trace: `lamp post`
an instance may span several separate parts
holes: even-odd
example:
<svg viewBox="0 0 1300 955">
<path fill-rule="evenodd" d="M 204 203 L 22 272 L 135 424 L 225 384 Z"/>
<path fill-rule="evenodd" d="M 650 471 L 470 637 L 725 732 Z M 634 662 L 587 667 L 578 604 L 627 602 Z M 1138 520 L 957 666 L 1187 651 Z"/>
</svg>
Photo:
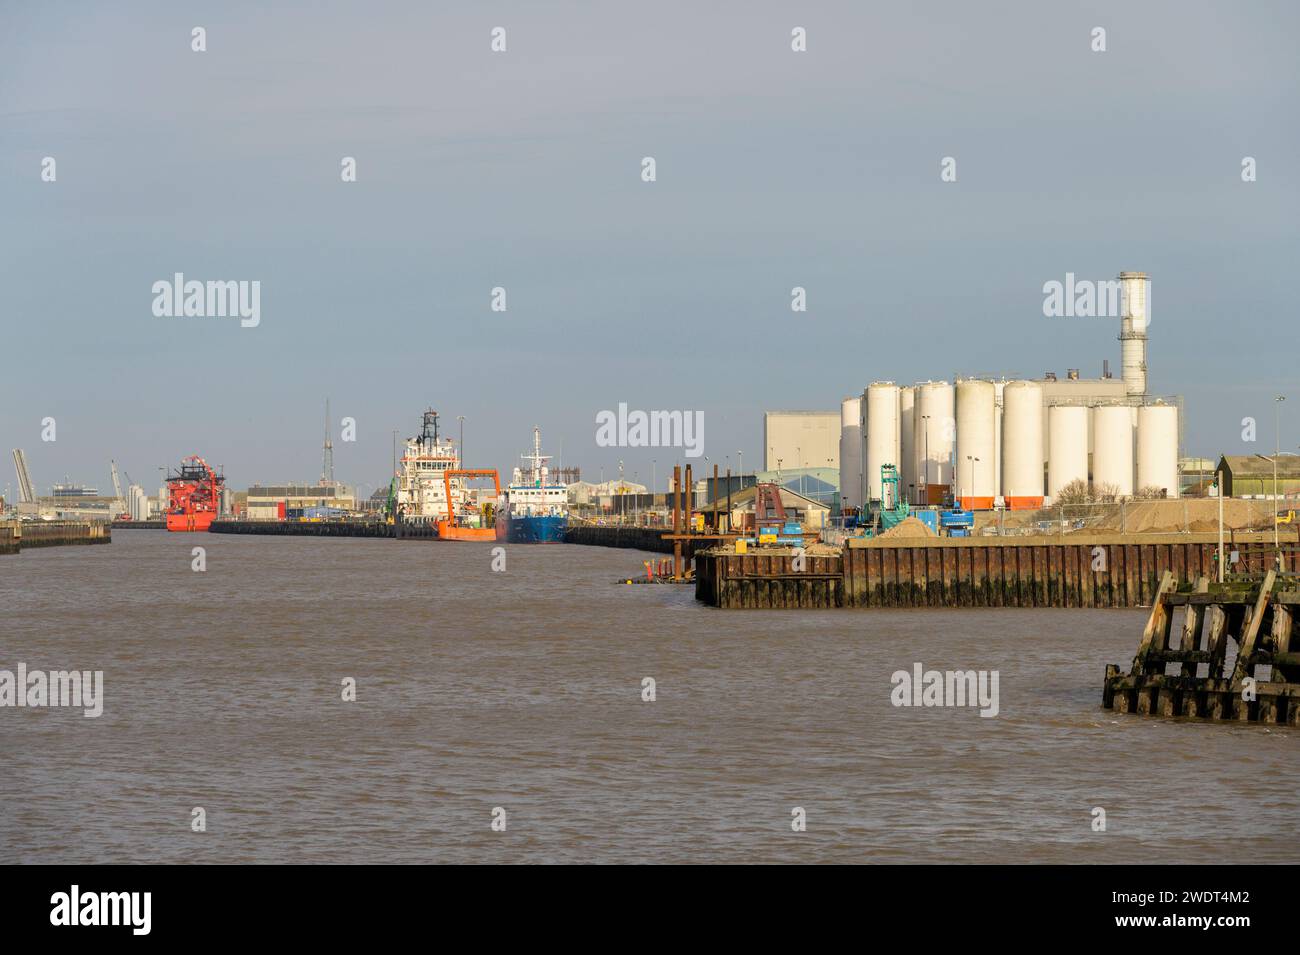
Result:
<svg viewBox="0 0 1300 955">
<path fill-rule="evenodd" d="M 1275 452 L 1273 460 L 1273 471 L 1274 529 L 1275 561 L 1280 562 L 1280 552 L 1278 518 L 1278 458 L 1280 454 L 1280 406 L 1286 397 L 1278 394 L 1275 398 Z"/>
<path fill-rule="evenodd" d="M 1221 585 L 1224 581 L 1224 537 L 1223 518 L 1224 476 L 1221 468 L 1216 473 L 1216 494 L 1218 498 L 1218 537 L 1217 560 L 1218 569 L 1217 578 Z M 1223 457 L 1221 453 L 1220 460 Z"/>
<path fill-rule="evenodd" d="M 923 428 L 925 434 L 924 469 L 923 485 L 924 489 L 924 501 L 917 503 L 928 505 L 928 486 L 929 482 L 928 475 L 928 467 L 929 463 L 928 450 L 928 435 L 929 431 L 928 422 L 932 416 L 922 414 Z"/>
<path fill-rule="evenodd" d="M 981 459 L 971 455 L 967 455 L 966 459 L 971 462 L 970 471 L 970 482 L 968 486 L 968 495 L 973 497 L 974 471 L 974 464 L 980 461 Z M 959 501 L 957 506 L 961 506 L 960 501 Z"/>
</svg>

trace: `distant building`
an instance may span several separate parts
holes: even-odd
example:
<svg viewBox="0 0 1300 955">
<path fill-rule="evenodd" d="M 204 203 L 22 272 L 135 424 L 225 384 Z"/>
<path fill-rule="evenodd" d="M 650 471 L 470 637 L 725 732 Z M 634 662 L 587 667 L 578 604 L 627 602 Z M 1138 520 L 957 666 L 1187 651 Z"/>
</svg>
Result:
<svg viewBox="0 0 1300 955">
<path fill-rule="evenodd" d="M 316 507 L 327 507 L 354 510 L 356 506 L 355 490 L 345 485 L 316 485 L 252 486 L 247 491 L 247 516 L 251 519 L 274 519 L 280 516 L 281 504 L 287 510 Z"/>
<path fill-rule="evenodd" d="M 757 494 L 757 488 L 752 485 L 732 495 L 728 513 L 728 499 L 724 496 L 713 502 L 702 504 L 695 511 L 705 515 L 705 523 L 709 526 L 727 528 L 742 528 L 752 524 Z M 780 498 L 788 519 L 802 524 L 805 530 L 819 530 L 829 523 L 830 506 L 799 494 L 784 486 L 779 489 Z"/>
<path fill-rule="evenodd" d="M 809 468 L 839 468 L 839 456 L 841 432 L 841 416 L 839 411 L 769 411 L 764 413 L 763 442 L 764 469 L 770 471 Z"/>
<path fill-rule="evenodd" d="M 1222 456 L 1218 468 L 1224 472 L 1224 496 L 1243 498 L 1272 498 L 1275 493 L 1273 455 Z M 1294 497 L 1300 494 L 1300 455 L 1285 453 L 1277 456 L 1277 471 L 1276 494 L 1282 497 Z"/>
</svg>

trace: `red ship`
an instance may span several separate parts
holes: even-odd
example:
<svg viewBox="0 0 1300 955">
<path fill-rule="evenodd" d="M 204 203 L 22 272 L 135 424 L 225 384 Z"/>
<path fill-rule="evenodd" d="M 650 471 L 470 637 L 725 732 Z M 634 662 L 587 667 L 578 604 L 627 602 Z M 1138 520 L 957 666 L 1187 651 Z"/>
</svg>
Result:
<svg viewBox="0 0 1300 955">
<path fill-rule="evenodd" d="M 169 502 L 166 518 L 167 531 L 187 532 L 207 531 L 219 512 L 221 495 L 225 480 L 224 476 L 216 474 L 200 456 L 194 455 L 184 459 L 179 470 L 168 476 Z"/>
</svg>

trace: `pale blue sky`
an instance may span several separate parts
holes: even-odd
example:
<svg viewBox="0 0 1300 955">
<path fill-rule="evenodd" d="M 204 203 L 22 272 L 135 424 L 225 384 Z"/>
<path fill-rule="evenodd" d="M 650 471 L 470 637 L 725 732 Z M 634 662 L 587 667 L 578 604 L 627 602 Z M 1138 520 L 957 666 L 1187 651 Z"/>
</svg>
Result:
<svg viewBox="0 0 1300 955">
<path fill-rule="evenodd" d="M 1151 389 L 1187 396 L 1189 453 L 1271 451 L 1273 393 L 1290 394 L 1282 447 L 1300 442 L 1293 280 L 1297 251 L 1300 15 L 1292 3 L 503 3 L 49 3 L 0 6 L 0 268 L 4 369 L 0 377 L 0 450 L 23 446 L 42 489 L 63 476 L 107 486 L 109 456 L 146 484 L 189 452 L 223 463 L 234 485 L 318 477 L 324 399 L 359 423 L 356 444 L 335 443 L 338 476 L 373 485 L 388 474 L 391 429 L 413 432 L 425 405 L 465 418 L 470 464 L 508 468 L 540 424 L 547 447 L 594 479 L 624 458 L 645 483 L 654 456 L 662 484 L 672 452 L 595 447 L 595 413 L 618 407 L 703 410 L 709 462 L 741 449 L 756 464 L 764 408 L 828 408 L 875 379 L 914 380 L 984 372 L 1119 371 L 1115 321 L 1043 318 L 1041 285 L 1068 272 L 1099 280 L 1131 268 L 1152 273 Z M 192 278 L 261 280 L 262 323 L 154 318 L 150 285 L 178 270 Z M 1240 442 L 1241 417 L 1260 418 L 1259 445 Z M 340 157 L 358 158 L 359 182 L 339 182 Z M 958 183 L 939 182 L 940 157 L 957 157 Z M 489 52 L 489 29 L 507 27 L 508 53 Z M 809 312 L 789 312 L 793 285 L 808 288 Z M 489 289 L 507 287 L 509 312 L 489 311 Z M 789 51 L 791 27 L 808 29 L 808 53 Z M 190 52 L 190 29 L 207 27 L 208 52 Z M 1091 27 L 1108 29 L 1108 52 L 1090 52 Z M 640 158 L 657 158 L 658 182 L 640 182 Z M 1241 158 L 1257 158 L 1259 182 L 1240 182 Z M 40 182 L 40 159 L 57 159 L 58 183 Z M 58 419 L 58 442 L 40 442 L 42 417 Z"/>
</svg>

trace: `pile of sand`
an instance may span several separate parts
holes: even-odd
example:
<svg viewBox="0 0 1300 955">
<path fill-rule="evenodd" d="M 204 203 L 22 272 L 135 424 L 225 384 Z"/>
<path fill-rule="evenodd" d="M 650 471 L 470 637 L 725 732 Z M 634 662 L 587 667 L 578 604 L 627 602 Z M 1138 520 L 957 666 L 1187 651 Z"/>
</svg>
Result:
<svg viewBox="0 0 1300 955">
<path fill-rule="evenodd" d="M 938 536 L 922 521 L 915 517 L 908 517 L 892 528 L 877 536 L 882 539 L 907 538 L 934 538 Z"/>
<path fill-rule="evenodd" d="M 1166 501 L 1138 502 L 1125 504 L 1121 530 L 1130 533 L 1167 533 L 1184 531 L 1204 532 L 1217 531 L 1219 503 L 1217 499 L 1185 499 Z M 1261 502 L 1227 498 L 1223 502 L 1223 522 L 1226 530 L 1271 529 L 1273 521 L 1273 502 Z"/>
</svg>

